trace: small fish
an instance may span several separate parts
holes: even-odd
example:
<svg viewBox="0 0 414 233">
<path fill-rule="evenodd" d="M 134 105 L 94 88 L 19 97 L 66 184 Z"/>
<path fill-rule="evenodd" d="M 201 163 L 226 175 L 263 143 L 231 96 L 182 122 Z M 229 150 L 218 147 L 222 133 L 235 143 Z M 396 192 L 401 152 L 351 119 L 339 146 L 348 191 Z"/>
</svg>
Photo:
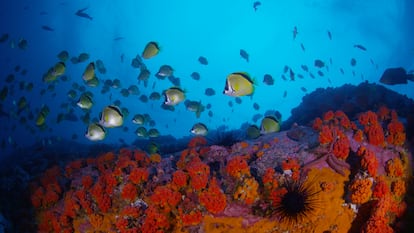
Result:
<svg viewBox="0 0 414 233">
<path fill-rule="evenodd" d="M 165 99 L 164 104 L 167 105 L 172 106 L 176 105 L 181 102 L 184 101 L 185 97 L 185 94 L 183 90 L 177 87 L 172 87 L 164 91 L 164 95 Z"/>
<path fill-rule="evenodd" d="M 294 26 L 292 33 L 293 33 L 293 40 L 295 40 L 298 34 L 297 26 Z"/>
<path fill-rule="evenodd" d="M 351 66 L 355 66 L 357 62 L 355 58 L 352 58 L 350 62 Z"/>
<path fill-rule="evenodd" d="M 54 30 L 54 29 L 46 25 L 43 25 L 41 28 L 46 31 L 48 31 L 53 32 Z"/>
<path fill-rule="evenodd" d="M 263 79 L 263 83 L 267 84 L 268 85 L 272 85 L 274 84 L 274 80 L 272 76 L 269 74 L 265 74 Z"/>
<path fill-rule="evenodd" d="M 306 52 L 305 51 L 305 48 L 303 44 L 303 43 L 300 44 L 302 51 Z"/>
<path fill-rule="evenodd" d="M 260 1 L 256 1 L 253 3 L 253 7 L 256 12 L 258 8 L 261 4 L 261 2 Z"/>
<path fill-rule="evenodd" d="M 158 76 L 164 77 L 168 77 L 172 75 L 173 75 L 173 71 L 174 71 L 172 67 L 168 65 L 162 65 L 159 69 L 157 73 Z"/>
<path fill-rule="evenodd" d="M 249 54 L 245 51 L 246 50 L 240 49 L 240 56 L 248 62 L 249 62 Z"/>
<path fill-rule="evenodd" d="M 148 42 L 142 53 L 142 57 L 145 59 L 149 59 L 155 56 L 159 53 L 160 49 L 158 43 L 153 41 L 149 42 Z"/>
<path fill-rule="evenodd" d="M 109 128 L 118 127 L 122 125 L 123 123 L 123 115 L 121 111 L 117 106 L 113 105 L 109 105 L 104 108 L 100 115 L 100 121 L 99 123 L 103 126 Z"/>
<path fill-rule="evenodd" d="M 301 65 L 302 70 L 305 70 L 303 71 L 308 72 L 309 70 L 307 66 L 305 65 Z"/>
<path fill-rule="evenodd" d="M 88 110 L 88 109 L 92 108 L 93 104 L 93 101 L 90 95 L 86 93 L 83 93 L 80 97 L 76 104 L 81 108 L 84 109 Z"/>
<path fill-rule="evenodd" d="M 413 74 L 407 74 L 406 70 L 404 68 L 400 67 L 396 68 L 389 68 L 385 70 L 380 79 L 379 82 L 388 85 L 406 84 L 408 83 L 407 80 L 408 80 L 412 81 L 413 77 L 412 79 Z"/>
<path fill-rule="evenodd" d="M 92 141 L 100 141 L 104 139 L 106 135 L 106 132 L 103 126 L 97 123 L 90 123 L 88 127 L 86 132 L 85 135 L 86 138 Z"/>
<path fill-rule="evenodd" d="M 320 68 L 324 67 L 325 65 L 325 63 L 319 59 L 316 59 L 314 62 L 314 66 Z"/>
<path fill-rule="evenodd" d="M 186 107 L 186 109 L 190 111 L 195 113 L 197 118 L 199 118 L 201 114 L 205 109 L 205 108 L 201 103 L 201 101 L 194 101 L 186 100 L 184 103 Z"/>
<path fill-rule="evenodd" d="M 283 94 L 283 98 L 286 98 L 287 96 L 287 91 L 285 90 Z"/>
<path fill-rule="evenodd" d="M 211 96 L 215 95 L 215 92 L 213 88 L 206 88 L 205 91 L 205 95 L 207 96 Z"/>
<path fill-rule="evenodd" d="M 190 75 L 192 79 L 196 80 L 200 80 L 201 76 L 200 75 L 198 72 L 194 72 Z"/>
<path fill-rule="evenodd" d="M 90 7 L 86 7 L 86 8 L 81 9 L 76 12 L 75 15 L 79 16 L 80 17 L 87 18 L 85 19 L 93 20 L 93 18 L 91 16 L 84 12 L 85 11 Z"/>
<path fill-rule="evenodd" d="M 208 133 L 208 129 L 206 125 L 202 123 L 197 123 L 193 125 L 190 131 L 192 134 L 200 136 L 206 136 Z"/>
<path fill-rule="evenodd" d="M 153 138 L 155 138 L 160 136 L 160 132 L 158 130 L 154 128 L 150 128 L 148 131 L 148 137 Z"/>
<path fill-rule="evenodd" d="M 246 130 L 246 134 L 249 139 L 255 139 L 259 137 L 260 135 L 260 129 L 255 125 L 250 125 Z"/>
<path fill-rule="evenodd" d="M 63 62 L 65 62 L 69 57 L 69 53 L 65 50 L 61 51 L 57 56 L 59 59 L 60 60 Z"/>
<path fill-rule="evenodd" d="M 203 65 L 208 65 L 208 61 L 207 58 L 206 58 L 202 56 L 201 55 L 198 59 L 199 63 Z"/>
<path fill-rule="evenodd" d="M 294 81 L 295 79 L 295 74 L 291 68 L 289 70 L 289 76 L 291 81 Z"/>
<path fill-rule="evenodd" d="M 83 74 L 82 77 L 83 80 L 86 81 L 93 80 L 91 79 L 95 78 L 95 66 L 94 62 L 90 62 L 92 63 L 89 63 L 85 69 Z"/>
<path fill-rule="evenodd" d="M 330 31 L 329 30 L 327 31 L 328 37 L 331 41 L 332 39 L 332 35 Z"/>
<path fill-rule="evenodd" d="M 223 93 L 229 96 L 237 97 L 239 96 L 252 95 L 254 91 L 254 84 L 252 80 L 248 74 L 244 72 L 236 72 L 227 76 L 225 87 Z"/>
<path fill-rule="evenodd" d="M 138 127 L 135 132 L 135 134 L 139 137 L 146 137 L 148 136 L 148 132 L 146 128 L 141 126 L 142 127 Z"/>
<path fill-rule="evenodd" d="M 118 36 L 120 37 L 116 37 L 112 40 L 117 41 L 122 40 L 126 38 L 122 37 Z"/>
<path fill-rule="evenodd" d="M 363 46 L 359 44 L 355 44 L 354 47 L 355 48 L 357 48 L 361 50 L 366 51 L 367 49 Z"/>
<path fill-rule="evenodd" d="M 307 92 L 307 89 L 304 87 L 299 88 L 304 92 Z"/>
<path fill-rule="evenodd" d="M 280 129 L 280 123 L 279 119 L 275 119 L 277 118 L 273 116 L 266 116 L 266 117 L 262 119 L 260 129 L 261 134 L 267 134 L 275 132 L 278 132 Z"/>
</svg>

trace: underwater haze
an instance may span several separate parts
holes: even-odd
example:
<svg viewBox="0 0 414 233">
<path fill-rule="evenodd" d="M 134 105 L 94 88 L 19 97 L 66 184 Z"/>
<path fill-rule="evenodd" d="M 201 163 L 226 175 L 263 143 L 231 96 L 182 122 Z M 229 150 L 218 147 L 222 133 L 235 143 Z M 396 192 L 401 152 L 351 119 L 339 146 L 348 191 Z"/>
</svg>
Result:
<svg viewBox="0 0 414 233">
<path fill-rule="evenodd" d="M 403 67 L 410 73 L 414 69 L 413 18 L 414 2 L 399 0 L 369 0 L 365 1 L 319 0 L 285 1 L 265 0 L 259 1 L 202 0 L 196 1 L 177 0 L 99 1 L 43 1 L 3 0 L 0 4 L 0 19 L 1 131 L 2 155 L 35 143 L 51 144 L 62 139 L 76 141 L 83 144 L 95 144 L 84 135 L 90 124 L 101 121 L 100 115 L 108 114 L 108 119 L 122 116 L 123 124 L 115 128 L 106 127 L 104 143 L 131 143 L 140 138 L 146 140 L 149 135 L 137 136 L 136 128 L 156 129 L 160 135 L 170 135 L 176 138 L 191 136 L 191 130 L 195 123 L 202 123 L 211 131 L 217 129 L 232 130 L 244 128 L 246 124 L 260 125 L 261 120 L 270 113 L 280 112 L 282 122 L 290 117 L 291 109 L 299 105 L 303 97 L 318 88 L 337 87 L 347 84 L 358 84 L 366 81 L 383 85 L 410 98 L 414 98 L 413 83 L 393 85 L 382 84 L 379 80 L 384 71 L 391 67 Z M 223 94 L 226 86 L 238 88 L 253 81 L 251 92 L 236 97 Z M 174 105 L 165 105 L 170 88 L 184 92 L 184 100 Z M 93 61 L 97 84 L 88 83 L 82 78 L 88 66 Z M 94 104 L 87 110 L 78 107 L 79 98 L 86 92 Z M 160 50 L 151 58 L 144 58 L 144 51 L 150 41 Z M 162 65 L 169 65 L 173 73 L 164 77 L 157 75 Z M 132 123 L 136 114 L 147 114 L 143 125 Z M 228 83 L 230 74 L 236 74 L 242 84 Z M 54 76 L 59 65 L 64 63 L 64 72 Z M 149 76 L 137 79 L 143 70 L 150 71 Z M 105 113 L 104 108 L 111 105 L 114 112 Z M 192 101 L 196 110 L 191 108 L 188 101 Z"/>
</svg>

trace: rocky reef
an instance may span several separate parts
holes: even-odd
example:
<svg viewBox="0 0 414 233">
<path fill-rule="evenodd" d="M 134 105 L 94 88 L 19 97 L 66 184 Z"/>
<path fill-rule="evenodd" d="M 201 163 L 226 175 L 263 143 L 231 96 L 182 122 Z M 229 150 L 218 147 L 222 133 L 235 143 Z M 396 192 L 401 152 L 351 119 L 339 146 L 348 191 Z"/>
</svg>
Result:
<svg viewBox="0 0 414 233">
<path fill-rule="evenodd" d="M 359 113 L 357 121 L 351 121 L 343 111 L 329 111 L 314 120 L 311 128 L 298 125 L 287 131 L 264 135 L 255 140 L 241 141 L 230 146 L 208 145 L 204 137 L 194 137 L 185 150 L 170 154 L 148 154 L 140 149 L 129 148 L 103 153 L 96 157 L 83 158 L 72 161 L 64 167 L 54 166 L 31 184 L 31 202 L 35 210 L 38 232 L 242 232 L 389 232 L 402 231 L 408 227 L 404 219 L 408 207 L 406 196 L 411 177 L 411 154 L 405 146 L 406 136 L 404 127 L 395 111 L 382 106 L 378 112 L 368 111 Z"/>
</svg>

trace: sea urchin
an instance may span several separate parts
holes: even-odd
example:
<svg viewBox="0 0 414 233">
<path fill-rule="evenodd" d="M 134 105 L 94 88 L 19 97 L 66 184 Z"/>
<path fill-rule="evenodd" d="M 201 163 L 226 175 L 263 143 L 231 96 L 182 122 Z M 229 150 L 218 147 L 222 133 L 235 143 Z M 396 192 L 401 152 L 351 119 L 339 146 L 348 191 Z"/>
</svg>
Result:
<svg viewBox="0 0 414 233">
<path fill-rule="evenodd" d="M 276 190 L 273 191 L 271 196 L 273 213 L 275 217 L 279 218 L 281 222 L 289 226 L 311 222 L 317 214 L 321 208 L 321 200 L 319 196 L 320 191 L 315 184 L 315 182 L 306 179 L 302 180 L 296 181 L 290 179 L 285 181 L 284 181 L 283 185 Z"/>
</svg>

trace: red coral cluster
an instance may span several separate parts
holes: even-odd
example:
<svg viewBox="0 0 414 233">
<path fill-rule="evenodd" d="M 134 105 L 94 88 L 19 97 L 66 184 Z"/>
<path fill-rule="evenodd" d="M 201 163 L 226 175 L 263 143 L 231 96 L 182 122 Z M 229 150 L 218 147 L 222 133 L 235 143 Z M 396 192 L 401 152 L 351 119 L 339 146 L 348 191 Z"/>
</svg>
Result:
<svg viewBox="0 0 414 233">
<path fill-rule="evenodd" d="M 214 177 L 211 181 L 207 190 L 205 190 L 199 194 L 199 199 L 201 204 L 205 207 L 208 212 L 215 214 L 222 212 L 225 208 L 227 203 L 225 194 L 223 192 L 220 188 L 215 178 Z"/>
</svg>

